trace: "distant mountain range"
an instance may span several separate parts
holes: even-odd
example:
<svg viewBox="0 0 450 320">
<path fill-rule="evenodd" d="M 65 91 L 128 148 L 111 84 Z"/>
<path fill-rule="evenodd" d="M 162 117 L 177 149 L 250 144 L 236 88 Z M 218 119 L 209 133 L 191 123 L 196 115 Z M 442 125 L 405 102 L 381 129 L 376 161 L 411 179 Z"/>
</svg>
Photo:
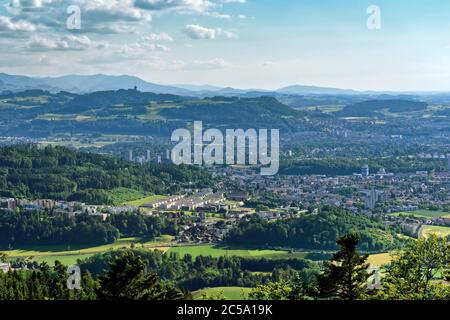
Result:
<svg viewBox="0 0 450 320">
<path fill-rule="evenodd" d="M 103 91 L 138 88 L 141 92 L 151 92 L 159 94 L 171 94 L 185 96 L 195 96 L 199 97 L 212 96 L 237 96 L 250 97 L 272 95 L 350 95 L 393 94 L 393 92 L 360 91 L 344 89 L 312 86 L 296 85 L 289 86 L 273 91 L 267 90 L 253 89 L 245 90 L 228 87 L 224 88 L 208 85 L 192 85 L 188 84 L 166 85 L 157 84 L 145 81 L 137 77 L 128 75 L 114 76 L 100 74 L 96 75 L 70 75 L 58 77 L 32 77 L 0 73 L 0 92 L 5 91 L 11 91 L 15 92 L 33 89 L 47 90 L 51 92 L 65 91 L 75 93 L 87 93 L 99 91 Z"/>
<path fill-rule="evenodd" d="M 32 89 L 38 89 L 47 90 L 53 92 L 66 91 L 76 93 L 86 93 L 98 91 L 103 91 L 125 89 L 130 89 L 137 87 L 140 91 L 166 94 L 189 95 L 194 91 L 192 91 L 181 88 L 156 84 L 147 82 L 137 77 L 122 75 L 124 76 L 94 75 L 87 76 L 77 75 L 70 75 L 59 77 L 33 78 L 33 77 L 11 75 L 0 73 L 0 91 L 20 91 Z"/>
<path fill-rule="evenodd" d="M 312 94 L 323 95 L 340 95 L 338 94 L 348 95 L 359 94 L 360 92 L 354 90 L 350 90 L 334 88 L 330 88 L 313 86 L 308 86 L 294 85 L 292 86 L 288 86 L 277 90 L 276 92 L 281 94 L 302 95 Z"/>
</svg>

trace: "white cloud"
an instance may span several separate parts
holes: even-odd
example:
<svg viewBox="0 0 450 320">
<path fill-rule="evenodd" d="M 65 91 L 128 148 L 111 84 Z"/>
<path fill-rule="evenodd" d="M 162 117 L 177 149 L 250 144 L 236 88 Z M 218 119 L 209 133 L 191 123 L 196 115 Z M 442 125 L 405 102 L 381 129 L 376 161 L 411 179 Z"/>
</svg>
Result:
<svg viewBox="0 0 450 320">
<path fill-rule="evenodd" d="M 143 38 L 143 40 L 148 41 L 173 41 L 173 39 L 168 33 L 162 32 L 164 33 L 155 34 L 157 33 L 151 33 Z"/>
<path fill-rule="evenodd" d="M 231 15 L 227 14 L 223 14 L 216 12 L 205 12 L 204 15 L 215 18 L 219 19 L 230 20 L 232 19 Z"/>
<path fill-rule="evenodd" d="M 10 17 L 4 16 L 0 16 L 0 31 L 34 31 L 36 30 L 36 26 L 26 21 L 18 20 L 20 21 L 13 21 Z"/>
<path fill-rule="evenodd" d="M 141 43 L 140 42 L 139 47 L 152 51 L 159 51 L 166 52 L 171 51 L 169 50 L 171 49 L 164 45 L 151 43 Z"/>
<path fill-rule="evenodd" d="M 246 0 L 223 0 L 220 2 L 227 4 L 233 3 L 244 4 L 246 3 Z"/>
<path fill-rule="evenodd" d="M 15 8 L 39 8 L 46 4 L 50 4 L 58 1 L 50 0 L 12 0 L 10 3 L 10 7 Z"/>
<path fill-rule="evenodd" d="M 235 33 L 231 31 L 226 31 L 219 28 L 218 30 L 217 28 L 217 33 L 218 35 L 222 35 L 229 39 L 234 39 L 238 37 L 239 36 Z"/>
<path fill-rule="evenodd" d="M 81 9 L 82 32 L 96 32 L 97 30 L 101 33 L 115 33 L 119 29 L 114 28 L 113 24 L 142 22 L 143 23 L 151 21 L 151 14 L 144 10 L 135 7 L 134 0 L 71 0 L 68 4 L 66 0 L 12 0 L 6 7 L 9 13 L 16 19 L 24 20 L 30 23 L 39 24 L 55 31 L 65 31 L 65 23 L 68 17 L 66 10 L 69 4 L 79 6 Z"/>
<path fill-rule="evenodd" d="M 86 50 L 92 48 L 104 48 L 108 46 L 108 43 L 104 42 L 93 42 L 89 37 L 85 36 L 66 35 L 61 38 L 47 38 L 40 36 L 34 36 L 31 40 L 27 45 L 29 49 L 38 51 L 55 50 Z"/>
<path fill-rule="evenodd" d="M 165 45 L 150 42 L 144 39 L 136 43 L 132 44 L 128 44 L 122 45 L 118 53 L 121 57 L 129 59 L 140 59 L 144 58 L 149 51 L 156 52 L 166 52 L 171 51 L 170 48 Z"/>
<path fill-rule="evenodd" d="M 205 11 L 215 6 L 215 4 L 210 1 L 206 0 L 135 0 L 135 7 L 139 8 L 152 11 L 171 10 L 181 10 L 201 12 Z"/>
<path fill-rule="evenodd" d="M 193 24 L 189 25 L 186 25 L 184 29 L 184 33 L 193 39 L 206 39 L 213 40 L 218 36 L 224 36 L 224 37 L 229 39 L 233 39 L 238 37 L 236 33 L 229 31 L 223 30 L 220 28 L 209 28 L 198 25 L 194 25 Z"/>
<path fill-rule="evenodd" d="M 225 60 L 221 58 L 215 58 L 217 59 L 205 60 L 196 60 L 189 64 L 184 68 L 189 69 L 205 69 L 209 70 L 226 68 L 227 67 L 231 67 L 232 65 Z"/>
<path fill-rule="evenodd" d="M 83 19 L 89 19 L 96 22 L 102 22 L 106 20 L 111 21 L 117 20 L 140 21 L 142 20 L 147 21 L 151 21 L 151 15 L 137 8 L 135 8 L 133 0 L 76 0 L 75 3 L 81 7 L 83 11 Z"/>
<path fill-rule="evenodd" d="M 190 24 L 192 25 L 186 25 L 184 29 L 185 34 L 189 36 L 190 38 L 195 39 L 215 39 L 216 37 L 216 33 L 217 33 L 216 29 L 207 28 L 199 25 L 194 25 Z"/>
</svg>

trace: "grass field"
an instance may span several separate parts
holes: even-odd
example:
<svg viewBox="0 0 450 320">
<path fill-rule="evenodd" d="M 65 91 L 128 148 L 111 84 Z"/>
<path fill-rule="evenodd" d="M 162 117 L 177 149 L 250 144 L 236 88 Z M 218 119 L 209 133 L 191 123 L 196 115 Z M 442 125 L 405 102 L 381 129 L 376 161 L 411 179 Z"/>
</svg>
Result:
<svg viewBox="0 0 450 320">
<path fill-rule="evenodd" d="M 439 226 L 435 226 L 425 225 L 427 226 L 422 226 L 419 232 L 419 236 L 423 238 L 426 238 L 433 234 L 437 235 L 439 237 L 445 237 L 450 236 L 450 227 Z"/>
<path fill-rule="evenodd" d="M 230 248 L 218 247 L 211 245 L 197 245 L 195 246 L 187 246 L 173 247 L 168 250 L 169 253 L 175 253 L 181 257 L 187 254 L 191 254 L 194 258 L 201 255 L 206 256 L 218 257 L 223 256 L 255 257 L 274 258 L 302 258 L 307 254 L 302 252 L 297 252 L 291 253 L 287 251 L 279 250 L 264 250 L 242 249 L 234 249 Z"/>
<path fill-rule="evenodd" d="M 58 260 L 64 263 L 73 264 L 78 259 L 86 258 L 95 254 L 104 252 L 113 249 L 117 249 L 129 247 L 133 244 L 138 248 L 142 246 L 149 249 L 156 249 L 164 251 L 168 250 L 169 243 L 173 240 L 173 237 L 165 235 L 148 242 L 143 242 L 138 238 L 126 238 L 120 239 L 114 243 L 105 245 L 95 246 L 73 246 L 69 247 L 60 245 L 54 246 L 36 246 L 23 248 L 19 248 L 14 250 L 0 251 L 7 254 L 9 258 L 34 257 L 37 262 L 45 261 L 51 263 L 56 260 Z"/>
<path fill-rule="evenodd" d="M 416 210 L 418 211 L 402 212 L 393 213 L 390 215 L 395 216 L 402 216 L 400 215 L 409 216 L 413 216 L 421 218 L 437 218 L 445 216 L 450 214 L 447 212 L 440 211 L 422 210 Z"/>
<path fill-rule="evenodd" d="M 77 262 L 80 258 L 80 260 L 88 258 L 95 254 L 81 254 L 77 255 L 65 255 L 45 256 L 39 256 L 33 259 L 39 263 L 43 262 L 47 262 L 47 264 L 51 266 L 53 265 L 55 261 L 59 261 L 66 266 L 73 265 L 77 264 Z"/>
<path fill-rule="evenodd" d="M 166 196 L 158 195 L 154 195 L 132 201 L 125 202 L 124 205 L 135 206 L 139 207 L 145 204 L 156 200 L 160 200 L 166 198 Z"/>
<path fill-rule="evenodd" d="M 150 193 L 132 189 L 126 188 L 116 188 L 112 190 L 109 190 L 108 192 L 113 200 L 113 204 L 117 206 L 124 205 L 128 202 L 129 202 L 146 197 L 153 195 Z"/>
<path fill-rule="evenodd" d="M 374 254 L 369 256 L 368 261 L 369 262 L 371 266 L 380 267 L 381 267 L 388 264 L 392 261 L 392 255 L 389 253 L 383 253 L 379 254 Z"/>
<path fill-rule="evenodd" d="M 251 274 L 255 275 L 270 276 L 271 274 L 271 272 L 266 272 L 256 271 L 252 271 Z"/>
<path fill-rule="evenodd" d="M 196 291 L 192 293 L 194 300 L 202 300 L 205 294 L 210 298 L 214 299 L 223 300 L 223 299 L 228 300 L 248 300 L 248 294 L 253 289 L 242 287 L 218 287 L 214 288 L 207 288 Z"/>
</svg>

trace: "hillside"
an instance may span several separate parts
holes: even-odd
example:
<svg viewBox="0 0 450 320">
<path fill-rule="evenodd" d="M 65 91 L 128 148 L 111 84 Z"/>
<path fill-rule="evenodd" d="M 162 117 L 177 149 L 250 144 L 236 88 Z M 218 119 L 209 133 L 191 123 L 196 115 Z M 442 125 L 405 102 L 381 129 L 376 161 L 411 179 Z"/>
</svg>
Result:
<svg viewBox="0 0 450 320">
<path fill-rule="evenodd" d="M 52 92 L 67 91 L 74 93 L 86 93 L 98 91 L 116 90 L 123 89 L 132 89 L 136 86 L 143 91 L 167 94 L 175 94 L 188 95 L 194 93 L 189 90 L 172 86 L 161 85 L 145 81 L 137 77 L 124 75 L 118 76 L 105 75 L 101 74 L 93 75 L 70 75 L 59 77 L 44 77 L 38 78 L 0 73 L 0 91 L 11 91 L 16 92 L 33 89 L 39 89 L 48 90 Z"/>
<path fill-rule="evenodd" d="M 273 97 L 259 97 L 247 98 L 231 97 L 195 98 L 176 95 L 142 92 L 133 89 L 123 90 L 113 91 L 102 91 L 84 94 L 74 94 L 66 92 L 60 92 L 56 94 L 43 90 L 30 90 L 18 93 L 5 93 L 0 95 L 0 119 L 4 119 L 4 125 L 0 127 L 0 136 L 18 136 L 45 137 L 60 133 L 80 134 L 110 134 L 168 136 L 176 129 L 188 126 L 193 120 L 204 120 L 204 126 L 226 126 L 230 128 L 248 127 L 259 128 L 278 128 L 286 130 L 296 130 L 304 123 L 303 119 L 304 113 L 295 110 L 281 103 Z"/>
<path fill-rule="evenodd" d="M 209 124 L 225 125 L 233 123 L 233 127 L 287 127 L 289 123 L 299 119 L 303 114 L 281 103 L 276 99 L 272 97 L 244 98 L 230 97 L 232 98 L 219 97 L 215 97 L 210 99 L 204 99 L 197 101 L 189 101 L 184 103 L 182 107 L 176 108 L 163 109 L 159 114 L 167 118 L 190 121 L 199 120 Z"/>
<path fill-rule="evenodd" d="M 370 100 L 362 102 L 349 105 L 345 107 L 342 111 L 337 113 L 341 116 L 364 117 L 371 117 L 379 115 L 383 115 L 380 113 L 385 110 L 391 113 L 402 113 L 422 111 L 427 110 L 428 104 L 424 102 L 413 101 L 407 100 Z"/>
<path fill-rule="evenodd" d="M 343 235 L 353 232 L 359 233 L 361 237 L 360 248 L 365 251 L 381 251 L 396 247 L 400 241 L 395 234 L 381 223 L 375 222 L 364 216 L 351 213 L 343 209 L 324 206 L 318 214 L 308 214 L 298 218 L 271 223 L 257 216 L 253 216 L 250 220 L 240 222 L 240 224 L 227 235 L 225 242 L 231 245 L 243 245 L 259 247 L 285 247 L 301 249 L 318 250 L 333 250 L 337 248 L 335 239 Z"/>
<path fill-rule="evenodd" d="M 66 148 L 49 146 L 45 148 L 39 148 L 34 145 L 19 145 L 19 146 L 0 148 L 0 196 L 35 198 L 45 198 L 78 201 L 94 204 L 114 204 L 114 196 L 117 192 L 136 191 L 147 193 L 161 194 L 176 190 L 182 186 L 187 185 L 191 182 L 198 187 L 207 186 L 210 182 L 210 175 L 194 167 L 150 164 L 146 166 L 140 166 L 110 157 L 99 155 L 74 151 Z"/>
</svg>

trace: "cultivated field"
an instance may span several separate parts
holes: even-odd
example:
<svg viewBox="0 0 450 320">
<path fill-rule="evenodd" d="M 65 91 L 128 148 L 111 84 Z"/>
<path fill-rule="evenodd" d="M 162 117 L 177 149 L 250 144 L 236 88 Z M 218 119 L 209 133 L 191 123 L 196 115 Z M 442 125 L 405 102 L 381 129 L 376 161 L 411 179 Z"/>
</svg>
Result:
<svg viewBox="0 0 450 320">
<path fill-rule="evenodd" d="M 381 267 L 388 264 L 392 261 L 392 257 L 393 258 L 391 253 L 383 253 L 379 254 L 376 254 L 370 255 L 368 259 L 368 264 L 369 262 L 371 266 L 376 267 Z"/>
<path fill-rule="evenodd" d="M 138 207 L 150 202 L 157 200 L 160 200 L 166 198 L 166 196 L 157 195 L 154 195 L 132 201 L 125 202 L 124 205 L 134 206 Z"/>
<path fill-rule="evenodd" d="M 437 218 L 445 216 L 450 214 L 447 212 L 440 211 L 422 210 L 416 210 L 418 211 L 401 212 L 393 213 L 390 215 L 395 216 L 412 216 L 420 218 Z"/>
<path fill-rule="evenodd" d="M 446 237 L 450 236 L 450 227 L 438 226 L 432 226 L 426 225 L 428 226 L 422 226 L 419 232 L 419 236 L 425 238 L 426 238 L 433 234 L 437 235 L 439 237 Z"/>
<path fill-rule="evenodd" d="M 248 295 L 252 288 L 238 287 L 217 287 L 215 288 L 207 288 L 203 289 L 193 292 L 193 296 L 194 300 L 203 300 L 205 295 L 209 298 L 217 299 L 232 300 L 248 300 Z"/>
<path fill-rule="evenodd" d="M 157 249 L 163 251 L 167 251 L 171 241 L 174 239 L 170 236 L 162 236 L 152 241 L 144 242 L 138 238 L 126 238 L 120 239 L 114 243 L 105 245 L 95 246 L 64 246 L 60 245 L 54 246 L 43 246 L 23 247 L 13 250 L 2 251 L 0 252 L 5 253 L 11 258 L 17 258 L 34 257 L 35 260 L 39 262 L 45 261 L 52 264 L 56 260 L 58 260 L 65 264 L 72 264 L 76 263 L 77 259 L 81 259 L 86 258 L 95 254 L 104 252 L 115 249 L 128 248 L 134 245 L 138 248 L 143 247 L 150 249 Z"/>
<path fill-rule="evenodd" d="M 206 256 L 218 257 L 223 256 L 255 257 L 256 258 L 262 257 L 270 259 L 287 258 L 302 258 L 307 254 L 302 252 L 298 252 L 290 253 L 289 251 L 277 250 L 269 250 L 237 249 L 233 248 L 219 247 L 211 245 L 196 245 L 194 246 L 187 246 L 173 247 L 168 250 L 169 253 L 175 253 L 181 257 L 187 254 L 191 254 L 194 258 L 201 255 Z"/>
</svg>

